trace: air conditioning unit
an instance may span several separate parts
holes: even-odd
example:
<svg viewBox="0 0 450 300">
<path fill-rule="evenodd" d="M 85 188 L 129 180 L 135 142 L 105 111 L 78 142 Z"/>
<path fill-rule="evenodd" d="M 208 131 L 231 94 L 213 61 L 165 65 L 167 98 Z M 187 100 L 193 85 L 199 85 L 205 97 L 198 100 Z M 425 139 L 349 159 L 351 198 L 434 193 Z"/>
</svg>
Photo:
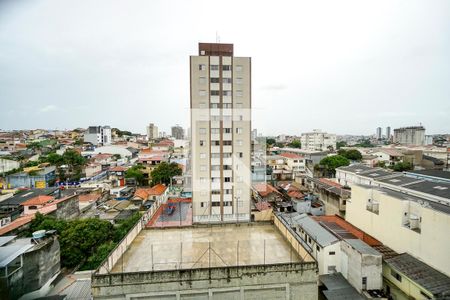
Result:
<svg viewBox="0 0 450 300">
<path fill-rule="evenodd" d="M 417 215 L 411 214 L 410 215 L 409 219 L 410 229 L 418 229 L 420 226 L 420 219 Z"/>
<path fill-rule="evenodd" d="M 372 205 L 372 210 L 373 212 L 377 212 L 378 214 L 379 208 L 379 203 L 377 202 L 373 202 Z"/>
</svg>

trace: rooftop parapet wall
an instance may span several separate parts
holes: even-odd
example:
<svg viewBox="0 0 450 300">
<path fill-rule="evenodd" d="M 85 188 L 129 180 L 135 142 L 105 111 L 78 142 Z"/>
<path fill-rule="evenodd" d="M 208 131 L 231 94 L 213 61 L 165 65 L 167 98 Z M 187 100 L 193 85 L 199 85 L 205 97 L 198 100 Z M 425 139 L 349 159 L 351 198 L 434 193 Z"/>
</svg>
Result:
<svg viewBox="0 0 450 300">
<path fill-rule="evenodd" d="M 305 299 L 317 299 L 317 275 L 315 262 L 304 262 L 300 263 L 238 266 L 194 269 L 157 271 L 109 274 L 95 274 L 92 278 L 92 290 L 94 298 L 107 298 L 116 295 L 144 294 L 151 295 L 162 292 L 170 292 L 177 293 L 190 290 L 205 291 L 216 289 L 245 287 L 247 289 L 251 286 L 257 286 L 276 285 L 286 289 L 293 299 L 297 299 L 301 296 L 298 291 L 305 293 Z M 289 289 L 289 285 L 295 286 Z"/>
</svg>

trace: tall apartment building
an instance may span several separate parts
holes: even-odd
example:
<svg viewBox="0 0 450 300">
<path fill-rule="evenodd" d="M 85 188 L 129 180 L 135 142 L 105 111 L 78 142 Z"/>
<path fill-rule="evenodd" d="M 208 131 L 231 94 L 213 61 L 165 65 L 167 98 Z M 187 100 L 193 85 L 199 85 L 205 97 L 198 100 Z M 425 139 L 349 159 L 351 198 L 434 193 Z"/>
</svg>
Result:
<svg viewBox="0 0 450 300">
<path fill-rule="evenodd" d="M 306 133 L 302 133 L 301 138 L 301 149 L 311 151 L 326 151 L 331 148 L 336 149 L 336 134 L 330 134 L 323 132 L 316 128 L 313 132 Z"/>
<path fill-rule="evenodd" d="M 184 130 L 181 126 L 177 125 L 172 127 L 171 128 L 171 136 L 176 139 L 180 140 L 184 139 Z"/>
<path fill-rule="evenodd" d="M 390 141 L 391 139 L 391 127 L 389 126 L 387 127 L 386 128 L 386 140 Z"/>
<path fill-rule="evenodd" d="M 89 126 L 87 130 L 84 135 L 84 141 L 90 143 L 95 146 L 102 145 L 110 145 L 112 140 L 111 133 L 111 127 L 109 126 Z"/>
<path fill-rule="evenodd" d="M 250 158 L 251 134 L 251 57 L 233 57 L 233 44 L 205 43 L 199 43 L 199 51 L 198 55 L 190 57 L 191 109 L 192 184 L 193 190 L 193 221 L 199 223 L 242 221 L 249 221 L 250 217 L 251 162 Z"/>
<path fill-rule="evenodd" d="M 425 145 L 425 128 L 422 126 L 412 126 L 410 127 L 406 127 L 394 129 L 394 136 L 393 140 L 395 144 L 396 143 L 404 145 Z"/>
<path fill-rule="evenodd" d="M 382 138 L 382 129 L 381 127 L 377 127 L 376 132 L 376 138 L 377 140 L 381 140 Z"/>
<path fill-rule="evenodd" d="M 159 137 L 158 134 L 158 127 L 153 124 L 154 123 L 149 123 L 149 126 L 147 126 L 147 138 L 149 141 L 152 140 L 157 139 Z"/>
</svg>

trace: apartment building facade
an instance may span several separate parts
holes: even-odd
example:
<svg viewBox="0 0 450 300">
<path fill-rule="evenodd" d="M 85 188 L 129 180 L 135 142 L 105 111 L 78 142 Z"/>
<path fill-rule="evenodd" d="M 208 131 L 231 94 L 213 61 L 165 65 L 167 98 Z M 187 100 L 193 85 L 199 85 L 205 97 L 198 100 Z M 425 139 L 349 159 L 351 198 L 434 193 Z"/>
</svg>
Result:
<svg viewBox="0 0 450 300">
<path fill-rule="evenodd" d="M 306 133 L 302 133 L 301 138 L 301 149 L 305 150 L 314 151 L 326 151 L 332 149 L 336 149 L 336 135 L 323 132 L 316 128 L 313 132 Z"/>
<path fill-rule="evenodd" d="M 250 221 L 251 162 L 250 156 L 251 150 L 251 57 L 233 57 L 233 44 L 199 43 L 199 54 L 190 57 L 191 135 L 192 159 L 193 215 L 193 221 L 197 223 L 206 223 L 239 221 Z"/>
<path fill-rule="evenodd" d="M 95 146 L 102 145 L 110 145 L 112 141 L 112 134 L 111 127 L 109 126 L 89 126 L 84 136 L 84 141 L 90 143 Z"/>
<path fill-rule="evenodd" d="M 153 123 L 149 123 L 149 125 L 147 127 L 147 138 L 149 141 L 154 140 L 158 138 L 158 127 Z"/>
<path fill-rule="evenodd" d="M 413 126 L 409 127 L 406 127 L 394 129 L 394 133 L 393 142 L 396 143 L 404 145 L 425 145 L 425 128 L 422 126 Z"/>
</svg>

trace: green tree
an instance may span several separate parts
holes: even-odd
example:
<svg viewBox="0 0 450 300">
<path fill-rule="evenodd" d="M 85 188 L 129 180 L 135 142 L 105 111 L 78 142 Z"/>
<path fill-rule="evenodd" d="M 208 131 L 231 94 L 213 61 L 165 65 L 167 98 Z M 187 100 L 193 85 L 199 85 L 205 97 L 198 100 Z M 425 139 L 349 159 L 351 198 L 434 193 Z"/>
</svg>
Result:
<svg viewBox="0 0 450 300">
<path fill-rule="evenodd" d="M 354 149 L 347 150 L 343 149 L 340 149 L 338 152 L 338 154 L 345 157 L 350 160 L 356 161 L 360 161 L 362 159 L 362 155 L 358 150 Z"/>
<path fill-rule="evenodd" d="M 81 219 L 71 221 L 69 226 L 63 231 L 60 237 L 61 251 L 61 258 L 65 266 L 70 267 L 74 267 L 85 261 L 90 256 L 94 254 L 98 246 L 104 243 L 112 240 L 114 233 L 114 227 L 109 221 L 93 218 Z"/>
<path fill-rule="evenodd" d="M 152 172 L 151 175 L 152 181 L 152 185 L 160 183 L 166 184 L 166 185 L 170 183 L 170 181 L 173 176 L 177 176 L 182 174 L 182 171 L 180 167 L 175 163 L 171 163 L 163 162 L 157 166 Z"/>
<path fill-rule="evenodd" d="M 398 162 L 392 166 L 392 168 L 394 171 L 401 172 L 411 170 L 413 169 L 413 167 L 412 163 L 408 162 Z"/>
<path fill-rule="evenodd" d="M 270 145 L 274 145 L 276 142 L 277 141 L 273 138 L 267 138 L 266 140 L 266 144 Z"/>
<path fill-rule="evenodd" d="M 344 141 L 340 141 L 336 143 L 336 148 L 339 149 L 343 147 L 346 147 L 347 145 L 348 144 Z"/>
<path fill-rule="evenodd" d="M 374 165 L 377 167 L 385 168 L 386 166 L 386 162 L 384 161 L 379 161 Z"/>
<path fill-rule="evenodd" d="M 292 142 L 288 144 L 289 147 L 294 148 L 301 148 L 301 142 L 298 140 L 293 140 Z"/>
<path fill-rule="evenodd" d="M 139 185 L 142 185 L 144 182 L 144 175 L 141 169 L 144 167 L 140 165 L 135 165 L 127 170 L 125 174 L 125 178 L 134 178 Z"/>
<path fill-rule="evenodd" d="M 114 241 L 109 241 L 97 247 L 96 251 L 90 256 L 87 259 L 80 269 L 81 271 L 84 270 L 95 270 L 106 258 L 112 250 L 116 247 L 116 243 L 112 242 Z"/>
<path fill-rule="evenodd" d="M 319 162 L 319 166 L 321 166 L 328 175 L 334 175 L 335 173 L 336 168 L 343 166 L 347 166 L 351 163 L 350 162 L 346 157 L 339 155 L 335 155 L 331 156 L 328 156 L 324 158 Z"/>
<path fill-rule="evenodd" d="M 45 161 L 51 164 L 51 165 L 60 166 L 64 163 L 64 160 L 62 156 L 56 153 L 51 153 L 42 159 Z"/>
</svg>

